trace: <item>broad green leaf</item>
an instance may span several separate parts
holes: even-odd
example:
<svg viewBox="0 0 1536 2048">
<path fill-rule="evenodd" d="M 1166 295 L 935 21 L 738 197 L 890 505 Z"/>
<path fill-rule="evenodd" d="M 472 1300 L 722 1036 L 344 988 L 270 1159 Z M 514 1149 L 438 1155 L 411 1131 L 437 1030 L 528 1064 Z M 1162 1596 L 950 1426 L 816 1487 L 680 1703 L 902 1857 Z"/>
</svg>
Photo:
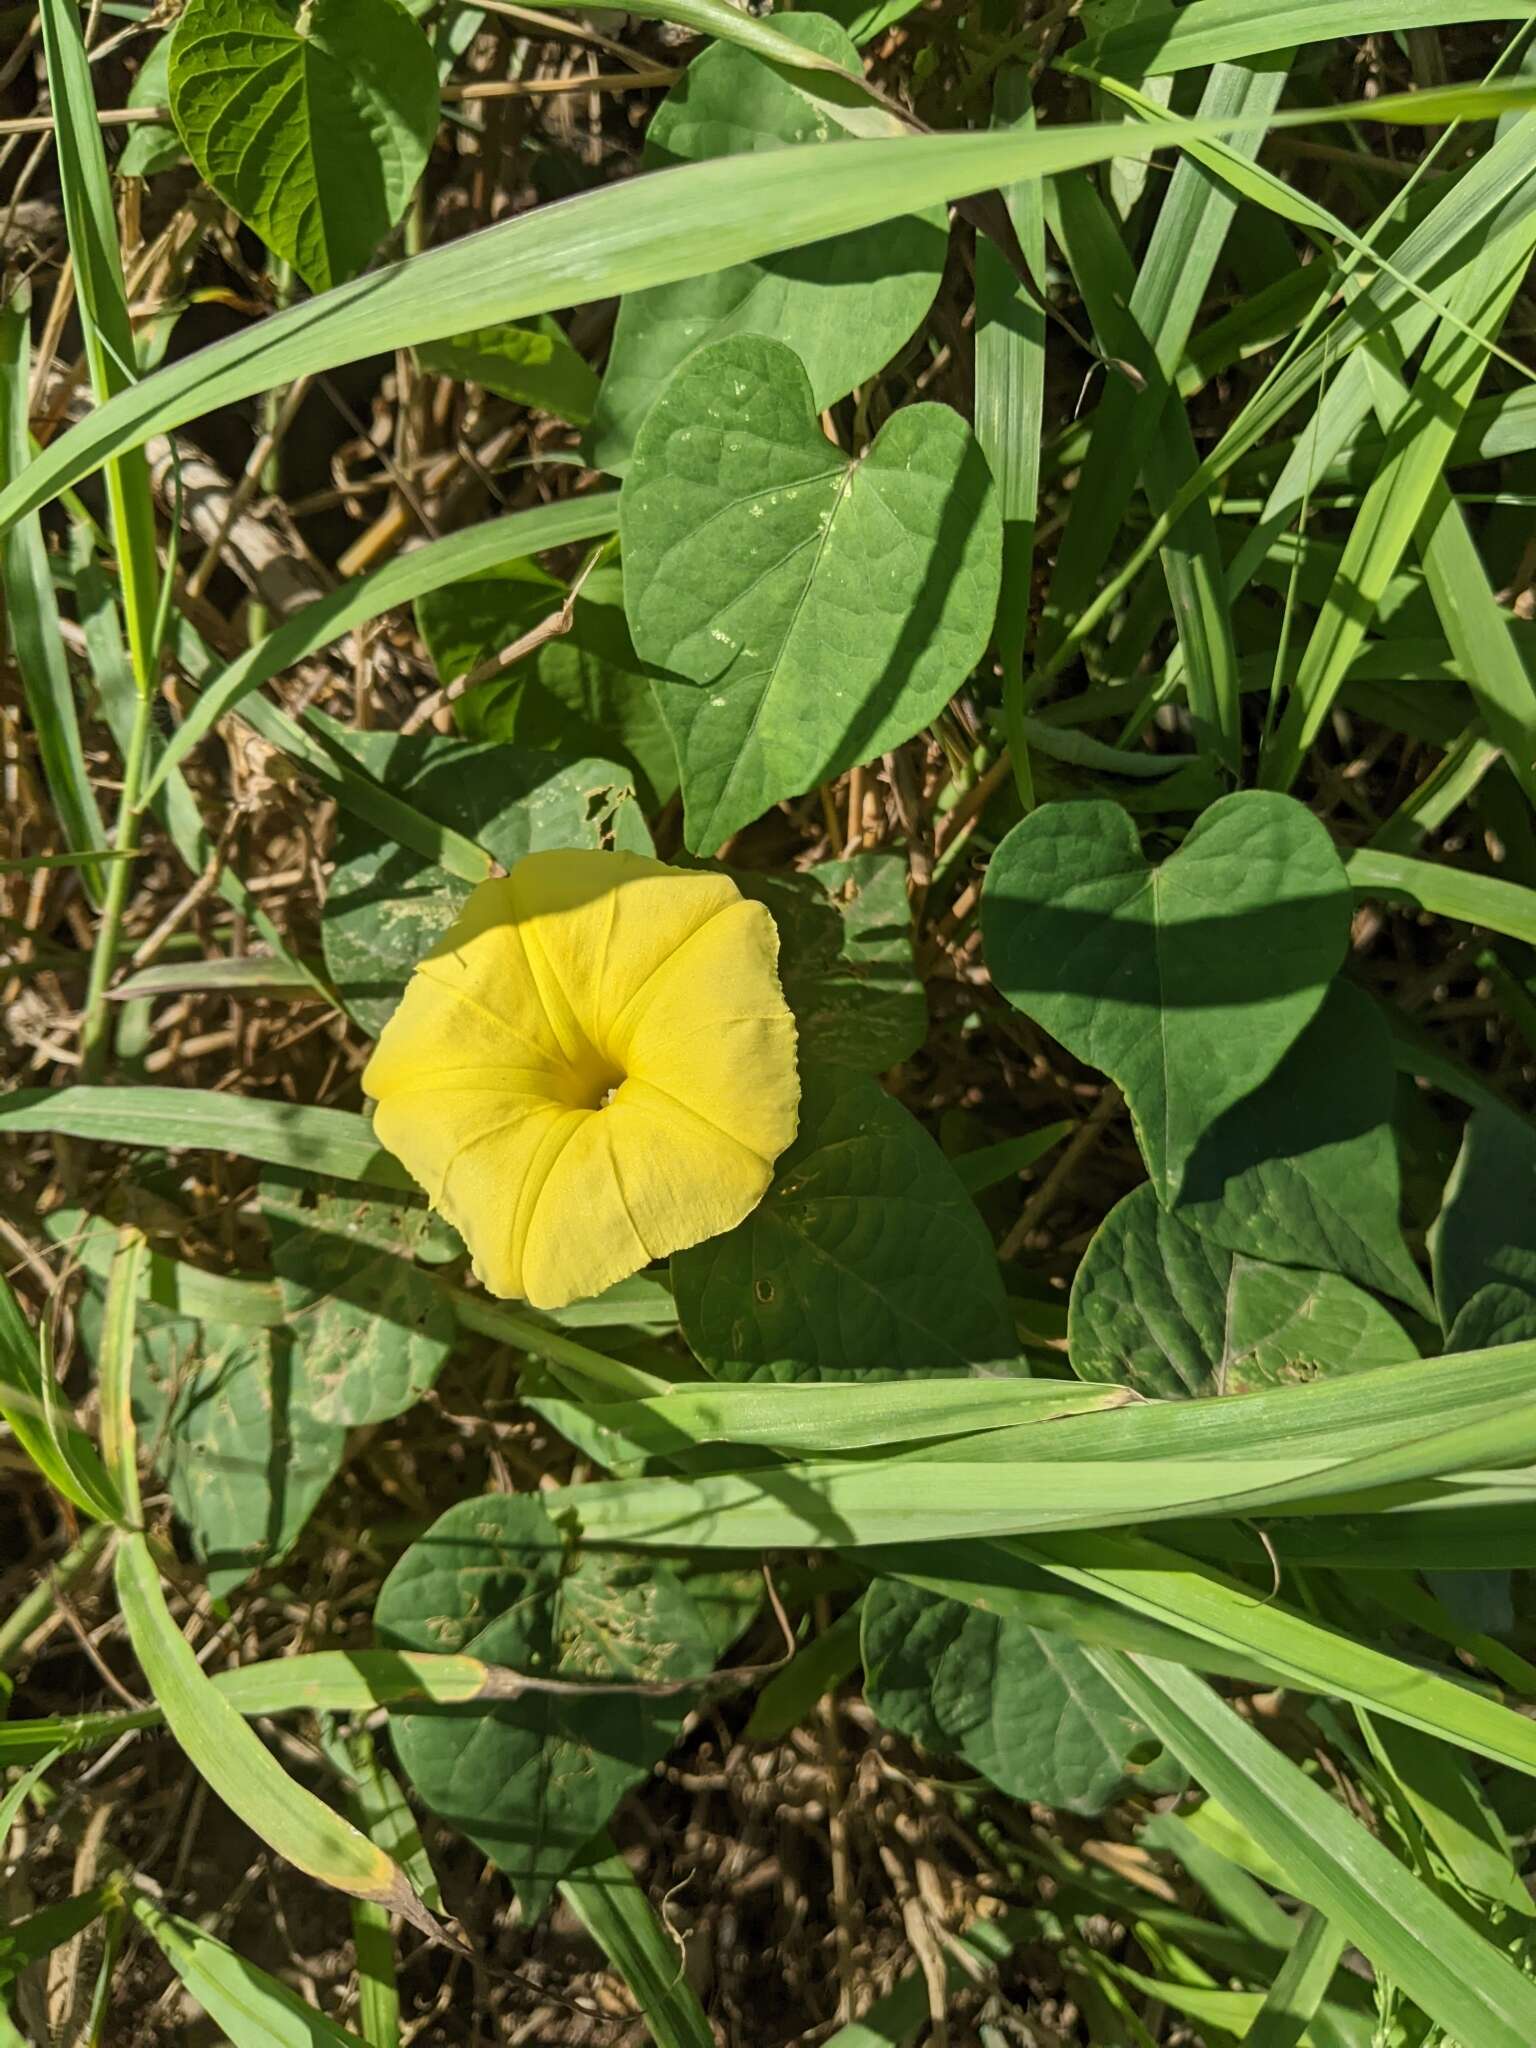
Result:
<svg viewBox="0 0 1536 2048">
<path fill-rule="evenodd" d="M 1131 1754 L 1155 1749 L 1155 1743 L 1070 1637 L 990 1613 L 892 1579 L 878 1579 L 863 1600 L 862 1644 L 868 1706 L 882 1722 L 933 1752 L 958 1756 L 1010 1796 L 1092 1816 L 1126 1794 L 1144 1774 Z"/>
<path fill-rule="evenodd" d="M 453 1233 L 425 1209 L 402 1209 L 305 1177 L 268 1175 L 261 1186 L 261 1210 L 269 1233 L 302 1407 L 317 1422 L 342 1428 L 382 1422 L 407 1410 L 435 1380 L 455 1341 L 457 1326 L 451 1303 L 417 1257 L 452 1257 L 460 1248 Z"/>
<path fill-rule="evenodd" d="M 1324 1914 L 1453 2038 L 1485 2048 L 1523 2048 L 1536 2034 L 1536 1986 L 1414 1875 L 1334 1798 L 1254 1729 L 1194 1674 L 1160 1660 L 1095 1649 L 1086 1653 L 1134 1711 L 1145 1719 L 1207 1789 L 1223 1802 L 1285 1874 L 1289 1889 Z"/>
<path fill-rule="evenodd" d="M 430 151 L 439 115 L 436 69 L 427 38 L 398 0 L 309 0 L 296 14 L 278 0 L 188 0 L 173 30 L 168 69 L 170 107 L 177 130 L 204 179 L 316 292 L 356 276 L 403 213 Z"/>
<path fill-rule="evenodd" d="M 672 1267 L 681 1326 L 691 1349 L 710 1372 L 722 1378 L 790 1381 L 964 1372 L 1010 1359 L 1016 1350 L 994 1250 L 980 1218 L 936 1144 L 907 1112 L 872 1081 L 837 1070 L 804 1072 L 800 1130 L 758 1208 L 737 1229 L 673 1256 Z"/>
<path fill-rule="evenodd" d="M 1401 1362 L 1415 1348 L 1404 1329 L 1374 1297 L 1336 1273 L 1270 1264 L 1227 1250 L 1160 1206 L 1149 1184 L 1117 1203 L 1099 1227 L 1074 1277 L 1069 1315 L 1069 1347 L 1073 1368 L 1085 1380 L 1107 1380 L 1153 1395 L 1223 1395 Z"/>
<path fill-rule="evenodd" d="M 590 420 L 597 393 L 597 377 L 571 344 L 559 322 L 546 314 L 525 325 L 501 324 L 423 344 L 416 352 L 424 367 L 462 382 L 475 383 L 499 396 L 583 426 Z"/>
<path fill-rule="evenodd" d="M 1049 804 L 1023 818 L 997 849 L 983 886 L 982 927 L 988 964 L 998 990 L 1086 1063 L 1108 1072 L 1125 1093 L 1153 1183 L 1164 1202 L 1178 1198 L 1192 1151 L 1221 1114 L 1263 1084 L 1319 1010 L 1348 941 L 1351 898 L 1345 874 L 1324 828 L 1298 802 L 1268 794 L 1244 791 L 1218 800 L 1159 867 L 1148 866 L 1127 813 L 1108 800 Z"/>
<path fill-rule="evenodd" d="M 185 151 L 173 125 L 156 122 L 133 126 L 115 167 L 119 175 L 148 178 L 185 160 Z M 165 108 L 169 98 L 168 66 L 171 40 L 169 33 L 160 36 L 143 60 L 127 98 L 127 105 L 134 108 L 148 107 Z"/>
<path fill-rule="evenodd" d="M 1230 1108 L 1208 1129 L 1189 1159 L 1175 1214 L 1215 1243 L 1254 1259 L 1333 1271 L 1401 1299 L 1426 1315 L 1433 1311 L 1425 1285 L 1402 1239 L 1400 1171 L 1392 1121 L 1396 1088 L 1389 1037 L 1377 1007 L 1349 984 L 1335 981 L 1318 1013 L 1259 1089 Z"/>
<path fill-rule="evenodd" d="M 16 1090 L 0 1099 L 0 1133 L 15 1135 L 38 1132 L 73 1136 L 118 1145 L 225 1151 L 273 1165 L 302 1168 L 395 1189 L 411 1189 L 414 1185 L 397 1161 L 376 1144 L 366 1118 L 352 1113 L 202 1090 L 165 1087 L 80 1087 Z"/>
<path fill-rule="evenodd" d="M 646 418 L 621 498 L 626 607 L 638 652 L 683 680 L 655 685 L 677 746 L 689 847 L 708 853 L 774 803 L 901 743 L 935 717 L 978 660 L 990 633 L 1000 574 L 1001 525 L 986 463 L 968 427 L 951 408 L 922 404 L 900 409 L 856 460 L 825 439 L 802 364 L 783 343 L 739 336 L 701 348 L 684 363 Z"/>
<path fill-rule="evenodd" d="M 678 365 L 701 344 L 738 333 L 773 337 L 791 346 L 802 360 L 819 411 L 883 367 L 923 320 L 941 279 L 948 238 L 944 209 L 931 207 L 783 254 L 714 269 L 694 278 L 627 295 L 621 304 L 593 431 L 593 460 L 616 475 L 627 467 L 642 420 Z M 698 55 L 658 109 L 647 132 L 647 164 L 658 167 L 850 136 L 893 137 L 904 132 L 899 116 L 875 105 L 859 87 L 823 70 L 783 68 L 742 47 L 722 42 Z M 845 31 L 822 14 L 796 13 L 775 16 L 776 33 L 859 74 L 859 54 Z"/>
<path fill-rule="evenodd" d="M 134 1890 L 129 1901 L 135 1920 L 146 1930 L 190 1996 L 213 2021 L 232 2048 L 369 2048 L 365 2041 L 308 2004 L 268 1972 L 191 1921 L 164 1912 L 146 1894 Z"/>
<path fill-rule="evenodd" d="M 242 1582 L 252 1570 L 286 1555 L 341 1463 L 346 1430 L 313 1411 L 299 1330 L 228 1327 L 156 1316 L 141 1308 L 133 1386 L 135 1420 L 213 1589 L 220 1595 Z"/>
<path fill-rule="evenodd" d="M 494 1495 L 452 1507 L 396 1564 L 379 1595 L 374 1620 L 381 1641 L 393 1647 L 463 1653 L 542 1678 L 622 1685 L 705 1676 L 724 1645 L 713 1630 L 710 1604 L 696 1600 L 670 1566 L 595 1554 L 576 1557 L 535 1497 Z M 579 1693 L 530 1691 L 484 1712 L 397 1712 L 390 1725 L 402 1766 L 423 1801 L 475 1843 L 512 1881 L 527 1919 L 533 1919 L 624 1794 L 672 1744 L 687 1708 L 687 1694 L 658 1698 L 634 1691 L 596 1691 L 586 1699 Z"/>
<path fill-rule="evenodd" d="M 637 771 L 637 792 L 646 808 L 657 807 L 677 790 L 675 751 L 651 687 L 652 673 L 635 653 L 623 609 L 621 571 L 599 567 L 587 577 L 571 609 L 569 627 L 499 677 L 476 687 L 458 700 L 455 717 L 467 738 L 624 761 Z M 498 574 L 449 585 L 417 601 L 417 621 L 441 680 L 446 684 L 503 649 L 559 609 L 567 593 L 554 579 L 529 574 L 530 563 L 508 562 Z"/>
<path fill-rule="evenodd" d="M 741 869 L 734 876 L 744 893 L 766 904 L 781 935 L 780 972 L 786 998 L 795 1014 L 800 1059 L 808 1064 L 851 1067 L 864 1072 L 890 1069 L 918 1049 L 927 1034 L 927 1005 L 914 968 L 906 860 L 891 854 L 863 853 L 844 861 L 825 862 L 802 874 L 771 874 Z"/>
<path fill-rule="evenodd" d="M 1465 1125 L 1460 1152 L 1445 1191 L 1442 1208 L 1430 1234 L 1436 1301 L 1448 1331 L 1482 1294 L 1477 1318 L 1483 1342 L 1502 1341 L 1488 1333 L 1496 1323 L 1520 1315 L 1522 1295 L 1526 1312 L 1536 1316 L 1536 1130 L 1514 1113 L 1490 1107 L 1476 1110 Z"/>
<path fill-rule="evenodd" d="M 425 735 L 402 738 L 379 735 L 364 750 L 364 763 L 419 811 L 472 837 L 507 868 L 531 851 L 565 846 L 613 847 L 649 854 L 652 845 L 626 771 L 610 761 L 562 761 L 550 754 Z M 326 965 L 351 1014 L 375 1037 L 398 1002 L 411 972 L 458 915 L 470 892 L 463 882 L 348 815 L 340 819 L 322 929 Z"/>
</svg>

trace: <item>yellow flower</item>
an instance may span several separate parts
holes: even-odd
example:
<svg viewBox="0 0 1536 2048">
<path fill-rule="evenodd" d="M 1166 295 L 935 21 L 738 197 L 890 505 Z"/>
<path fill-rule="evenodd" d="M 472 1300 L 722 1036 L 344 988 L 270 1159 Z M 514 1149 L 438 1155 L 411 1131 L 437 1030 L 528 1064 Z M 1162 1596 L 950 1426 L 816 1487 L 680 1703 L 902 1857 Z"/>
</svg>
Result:
<svg viewBox="0 0 1536 2048">
<path fill-rule="evenodd" d="M 735 1226 L 767 1191 L 775 1159 L 795 1135 L 799 1098 L 794 1023 L 777 979 L 777 933 L 769 913 L 722 875 L 678 870 L 635 854 L 567 851 L 529 855 L 506 878 L 480 884 L 442 942 L 418 965 L 363 1074 L 363 1089 L 376 1099 L 375 1130 L 469 1244 L 477 1274 L 492 1293 L 551 1309 L 593 1295 L 659 1257 Z"/>
</svg>

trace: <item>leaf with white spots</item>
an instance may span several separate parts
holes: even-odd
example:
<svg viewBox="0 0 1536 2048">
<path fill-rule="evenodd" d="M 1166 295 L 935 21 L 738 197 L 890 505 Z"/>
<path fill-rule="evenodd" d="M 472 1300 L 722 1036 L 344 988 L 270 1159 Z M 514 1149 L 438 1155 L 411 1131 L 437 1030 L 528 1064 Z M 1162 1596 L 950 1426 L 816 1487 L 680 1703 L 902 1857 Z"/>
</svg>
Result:
<svg viewBox="0 0 1536 2048">
<path fill-rule="evenodd" d="M 679 679 L 654 685 L 677 747 L 690 849 L 710 852 L 775 803 L 893 748 L 931 722 L 978 661 L 990 636 L 1000 577 L 1001 522 L 987 464 L 968 426 L 950 407 L 918 403 L 894 414 L 865 453 L 852 458 L 822 435 L 804 367 L 794 352 L 775 340 L 742 336 L 712 344 L 690 356 L 646 418 L 621 498 L 626 610 L 639 656 Z"/>
</svg>

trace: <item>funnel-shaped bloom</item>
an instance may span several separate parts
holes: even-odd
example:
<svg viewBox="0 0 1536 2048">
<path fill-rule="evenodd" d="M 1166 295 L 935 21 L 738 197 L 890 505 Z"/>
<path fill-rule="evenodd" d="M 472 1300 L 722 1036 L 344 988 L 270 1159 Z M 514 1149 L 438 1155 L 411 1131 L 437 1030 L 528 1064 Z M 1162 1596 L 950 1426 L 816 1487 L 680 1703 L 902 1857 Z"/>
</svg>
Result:
<svg viewBox="0 0 1536 2048">
<path fill-rule="evenodd" d="M 531 854 L 505 879 L 481 883 L 444 939 L 418 966 L 363 1075 L 380 1141 L 399 1158 L 469 1245 L 477 1273 L 491 1292 L 550 1309 L 592 1295 L 657 1258 L 735 1226 L 767 1191 L 774 1161 L 795 1135 L 799 1099 L 794 1022 L 777 980 L 777 931 L 766 908 L 744 899 L 726 876 L 677 870 L 635 854 L 571 851 Z"/>
</svg>

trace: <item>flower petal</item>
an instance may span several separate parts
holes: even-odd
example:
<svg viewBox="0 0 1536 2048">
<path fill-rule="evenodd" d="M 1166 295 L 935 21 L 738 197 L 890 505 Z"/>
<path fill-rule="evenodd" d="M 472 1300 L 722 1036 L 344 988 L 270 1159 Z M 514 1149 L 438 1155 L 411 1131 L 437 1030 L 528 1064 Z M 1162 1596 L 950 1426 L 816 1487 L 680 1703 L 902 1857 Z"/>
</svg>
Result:
<svg viewBox="0 0 1536 2048">
<path fill-rule="evenodd" d="M 627 1074 L 644 1080 L 766 1160 L 772 1160 L 792 1141 L 797 1127 L 799 1084 L 795 1065 L 796 1025 L 780 991 L 777 975 L 778 934 L 770 914 L 763 905 L 738 899 L 715 917 L 651 977 L 629 1022 L 610 1040 L 609 1054 Z"/>
<path fill-rule="evenodd" d="M 509 878 L 524 939 L 542 993 L 559 1018 L 563 1010 L 589 1042 L 602 1046 L 611 1036 L 616 1020 L 662 967 L 674 961 L 697 931 L 741 898 L 726 876 L 677 870 L 632 853 L 545 852 L 524 858 Z"/>
<path fill-rule="evenodd" d="M 737 1225 L 761 1199 L 771 1180 L 772 1163 L 633 1076 L 605 1110 L 587 1117 L 560 1154 L 542 1188 L 524 1250 L 522 1274 L 527 1299 L 536 1307 L 555 1308 L 600 1291 L 649 1262 Z"/>
</svg>

